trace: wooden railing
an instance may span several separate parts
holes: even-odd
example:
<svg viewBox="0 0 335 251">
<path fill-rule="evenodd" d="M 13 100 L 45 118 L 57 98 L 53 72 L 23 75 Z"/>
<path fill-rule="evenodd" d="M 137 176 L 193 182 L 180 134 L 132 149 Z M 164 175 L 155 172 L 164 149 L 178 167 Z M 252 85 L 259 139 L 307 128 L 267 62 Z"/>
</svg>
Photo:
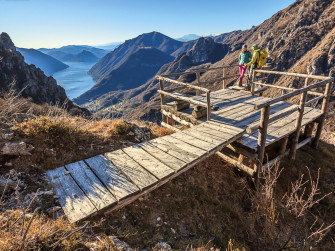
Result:
<svg viewBox="0 0 335 251">
<path fill-rule="evenodd" d="M 222 86 L 223 89 L 227 88 L 228 79 L 236 78 L 240 76 L 239 74 L 227 76 L 227 69 L 230 68 L 236 67 L 239 65 L 232 65 L 228 66 L 224 66 L 212 68 L 204 69 L 197 70 L 188 72 L 176 73 L 154 77 L 159 81 L 159 88 L 158 92 L 161 96 L 161 105 L 165 105 L 165 96 L 168 96 L 178 100 L 185 101 L 189 103 L 198 106 L 207 108 L 207 120 L 211 120 L 211 110 L 217 110 L 217 106 L 211 105 L 210 96 L 211 90 L 199 86 L 201 85 L 213 83 L 219 81 L 223 81 Z M 222 77 L 216 78 L 206 81 L 201 82 L 200 78 L 200 74 L 206 72 L 216 70 L 222 70 Z M 206 94 L 206 102 L 197 99 L 196 97 L 192 98 L 176 92 L 184 89 L 192 89 L 196 91 L 196 96 L 199 96 L 202 91 Z M 185 83 L 175 80 L 171 79 L 171 77 L 178 77 L 188 75 L 192 75 L 190 74 L 195 74 L 196 78 L 196 83 L 191 84 L 189 83 Z M 178 86 L 167 89 L 164 89 L 164 83 L 166 82 L 172 84 L 176 85 Z"/>
<path fill-rule="evenodd" d="M 246 129 L 247 133 L 251 133 L 258 130 L 258 162 L 255 166 L 255 173 L 259 173 L 263 163 L 264 157 L 267 134 L 267 130 L 269 123 L 273 122 L 286 116 L 298 110 L 295 126 L 296 127 L 293 135 L 292 142 L 289 152 L 283 153 L 283 155 L 289 155 L 291 159 L 295 159 L 302 122 L 305 106 L 321 99 L 323 99 L 321 110 L 321 116 L 319 117 L 317 129 L 314 139 L 310 138 L 304 142 L 308 142 L 312 141 L 312 146 L 317 147 L 321 134 L 326 114 L 331 93 L 331 88 L 335 78 L 329 77 L 304 74 L 279 72 L 277 71 L 254 70 L 251 91 L 255 90 L 256 85 L 271 87 L 279 89 L 283 89 L 291 92 L 276 98 L 274 98 L 264 103 L 254 106 L 254 110 L 261 110 L 260 122 L 252 124 Z M 305 78 L 305 84 L 303 88 L 297 89 L 255 82 L 255 76 L 257 73 L 282 75 L 294 77 Z M 271 105 L 291 98 L 298 95 L 301 95 L 299 105 L 295 107 L 290 107 L 284 110 L 277 112 L 270 116 Z M 323 87 L 326 86 L 324 93 L 313 92 L 312 90 L 318 88 Z M 314 84 L 308 85 L 310 79 L 322 80 Z M 317 97 L 307 102 L 307 95 L 309 94 Z M 285 146 L 280 148 L 286 149 L 287 139 L 285 143 Z"/>
</svg>

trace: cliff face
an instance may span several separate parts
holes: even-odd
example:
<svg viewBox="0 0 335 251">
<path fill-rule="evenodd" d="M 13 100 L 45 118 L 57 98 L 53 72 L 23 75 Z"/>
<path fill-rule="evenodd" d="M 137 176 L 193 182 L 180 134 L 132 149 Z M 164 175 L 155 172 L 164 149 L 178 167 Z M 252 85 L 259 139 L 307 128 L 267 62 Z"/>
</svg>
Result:
<svg viewBox="0 0 335 251">
<path fill-rule="evenodd" d="M 24 57 L 17 51 L 9 36 L 5 33 L 0 33 L 0 88 L 2 92 L 7 91 L 11 85 L 18 94 L 22 90 L 22 97 L 31 98 L 33 102 L 40 104 L 45 103 L 56 105 L 57 104 L 61 105 L 67 102 L 67 106 L 69 109 L 78 108 L 78 112 L 83 112 L 87 114 L 89 112 L 77 107 L 70 101 L 68 99 L 64 89 L 58 85 L 55 79 L 46 76 L 41 69 L 37 68 L 33 65 L 29 65 L 24 61 Z"/>
</svg>

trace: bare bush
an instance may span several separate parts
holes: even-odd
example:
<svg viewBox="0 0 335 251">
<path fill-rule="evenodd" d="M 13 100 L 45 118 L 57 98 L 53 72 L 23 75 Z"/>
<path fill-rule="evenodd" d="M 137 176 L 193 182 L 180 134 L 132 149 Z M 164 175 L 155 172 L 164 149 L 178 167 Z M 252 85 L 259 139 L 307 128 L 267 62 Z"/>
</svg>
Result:
<svg viewBox="0 0 335 251">
<path fill-rule="evenodd" d="M 275 250 L 292 249 L 307 250 L 319 244 L 328 232 L 335 226 L 335 222 L 326 225 L 321 219 L 314 214 L 312 209 L 322 200 L 330 194 L 322 195 L 319 188 L 319 170 L 316 180 L 312 179 L 308 167 L 309 178 L 306 180 L 303 174 L 296 181 L 291 184 L 291 188 L 281 198 L 277 199 L 276 189 L 278 180 L 283 169 L 280 170 L 277 164 L 275 166 L 267 168 L 263 173 L 261 178 L 262 182 L 260 188 L 256 193 L 253 201 L 255 210 L 252 214 L 250 232 L 253 236 L 258 241 L 257 246 L 262 249 Z"/>
<path fill-rule="evenodd" d="M 17 113 L 21 113 L 24 108 L 27 104 L 27 100 L 20 98 L 23 90 L 17 94 L 14 88 L 15 84 L 15 82 L 13 82 L 10 86 L 9 91 L 3 94 L 2 98 L 0 101 L 0 122 L 8 124 L 12 124 L 15 120 L 14 120 L 16 112 Z"/>
</svg>

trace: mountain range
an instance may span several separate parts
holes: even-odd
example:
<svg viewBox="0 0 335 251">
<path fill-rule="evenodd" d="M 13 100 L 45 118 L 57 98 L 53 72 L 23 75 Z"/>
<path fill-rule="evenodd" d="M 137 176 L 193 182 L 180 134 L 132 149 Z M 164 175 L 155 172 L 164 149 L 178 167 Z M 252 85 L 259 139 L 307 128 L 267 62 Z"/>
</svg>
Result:
<svg viewBox="0 0 335 251">
<path fill-rule="evenodd" d="M 68 68 L 69 66 L 49 55 L 47 55 L 37 50 L 33 49 L 31 49 L 17 48 L 17 52 L 18 50 L 24 57 L 26 63 L 28 64 L 32 64 L 39 68 L 43 70 L 45 74 L 49 76 L 58 71 Z"/>
<path fill-rule="evenodd" d="M 175 56 L 175 60 L 161 67 L 156 74 L 167 74 L 179 71 L 185 71 L 202 68 L 215 67 L 238 63 L 237 59 L 243 44 L 247 44 L 249 48 L 256 43 L 269 52 L 269 59 L 276 70 L 298 72 L 312 74 L 335 75 L 335 2 L 327 0 L 297 0 L 291 5 L 275 14 L 263 23 L 248 30 L 226 33 L 213 37 L 214 43 L 221 45 L 221 54 L 211 61 L 211 53 L 209 48 L 205 50 L 203 46 L 194 46 L 202 39 L 181 43 L 174 43 L 177 49 L 169 55 Z M 155 120 L 160 118 L 159 96 L 157 94 L 157 81 L 150 79 L 149 81 L 133 89 L 113 91 L 103 95 L 95 101 L 84 104 L 88 107 L 99 104 L 98 109 L 105 110 L 121 101 L 124 103 L 123 107 L 124 117 L 128 119 L 142 119 Z M 108 61 L 106 57 L 115 56 L 111 53 L 96 64 L 90 71 L 97 78 L 103 78 L 104 73 L 115 66 L 114 60 Z M 279 85 L 300 87 L 301 83 L 295 80 L 283 77 L 272 79 Z M 203 81 L 220 76 L 221 72 L 209 72 L 202 76 Z M 211 85 L 212 89 L 219 88 L 222 83 L 217 82 Z M 129 47 L 124 44 L 117 49 L 123 48 L 126 52 Z M 136 51 L 136 43 L 132 43 L 131 51 Z M 116 62 L 124 60 L 121 52 Z M 171 41 L 166 36 L 158 34 L 166 40 Z M 228 72 L 228 74 L 236 74 L 236 68 L 234 72 Z M 128 40 L 128 45 L 135 40 Z M 183 81 L 192 81 L 195 79 L 187 79 Z M 268 95 L 273 95 L 270 90 Z M 148 35 L 144 34 L 139 37 Z M 207 60 L 200 60 L 202 58 Z"/>
</svg>

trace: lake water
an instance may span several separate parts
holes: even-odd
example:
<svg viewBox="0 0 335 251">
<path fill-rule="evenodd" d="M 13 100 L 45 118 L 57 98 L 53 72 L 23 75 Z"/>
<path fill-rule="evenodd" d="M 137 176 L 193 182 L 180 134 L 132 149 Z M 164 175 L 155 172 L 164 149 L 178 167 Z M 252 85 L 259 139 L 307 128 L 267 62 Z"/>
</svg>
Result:
<svg viewBox="0 0 335 251">
<path fill-rule="evenodd" d="M 89 89 L 95 85 L 95 83 L 91 77 L 87 72 L 95 63 L 70 62 L 63 62 L 70 66 L 66 69 L 55 73 L 51 76 L 56 79 L 57 83 L 65 89 L 66 93 L 70 99 L 76 98 Z"/>
</svg>

